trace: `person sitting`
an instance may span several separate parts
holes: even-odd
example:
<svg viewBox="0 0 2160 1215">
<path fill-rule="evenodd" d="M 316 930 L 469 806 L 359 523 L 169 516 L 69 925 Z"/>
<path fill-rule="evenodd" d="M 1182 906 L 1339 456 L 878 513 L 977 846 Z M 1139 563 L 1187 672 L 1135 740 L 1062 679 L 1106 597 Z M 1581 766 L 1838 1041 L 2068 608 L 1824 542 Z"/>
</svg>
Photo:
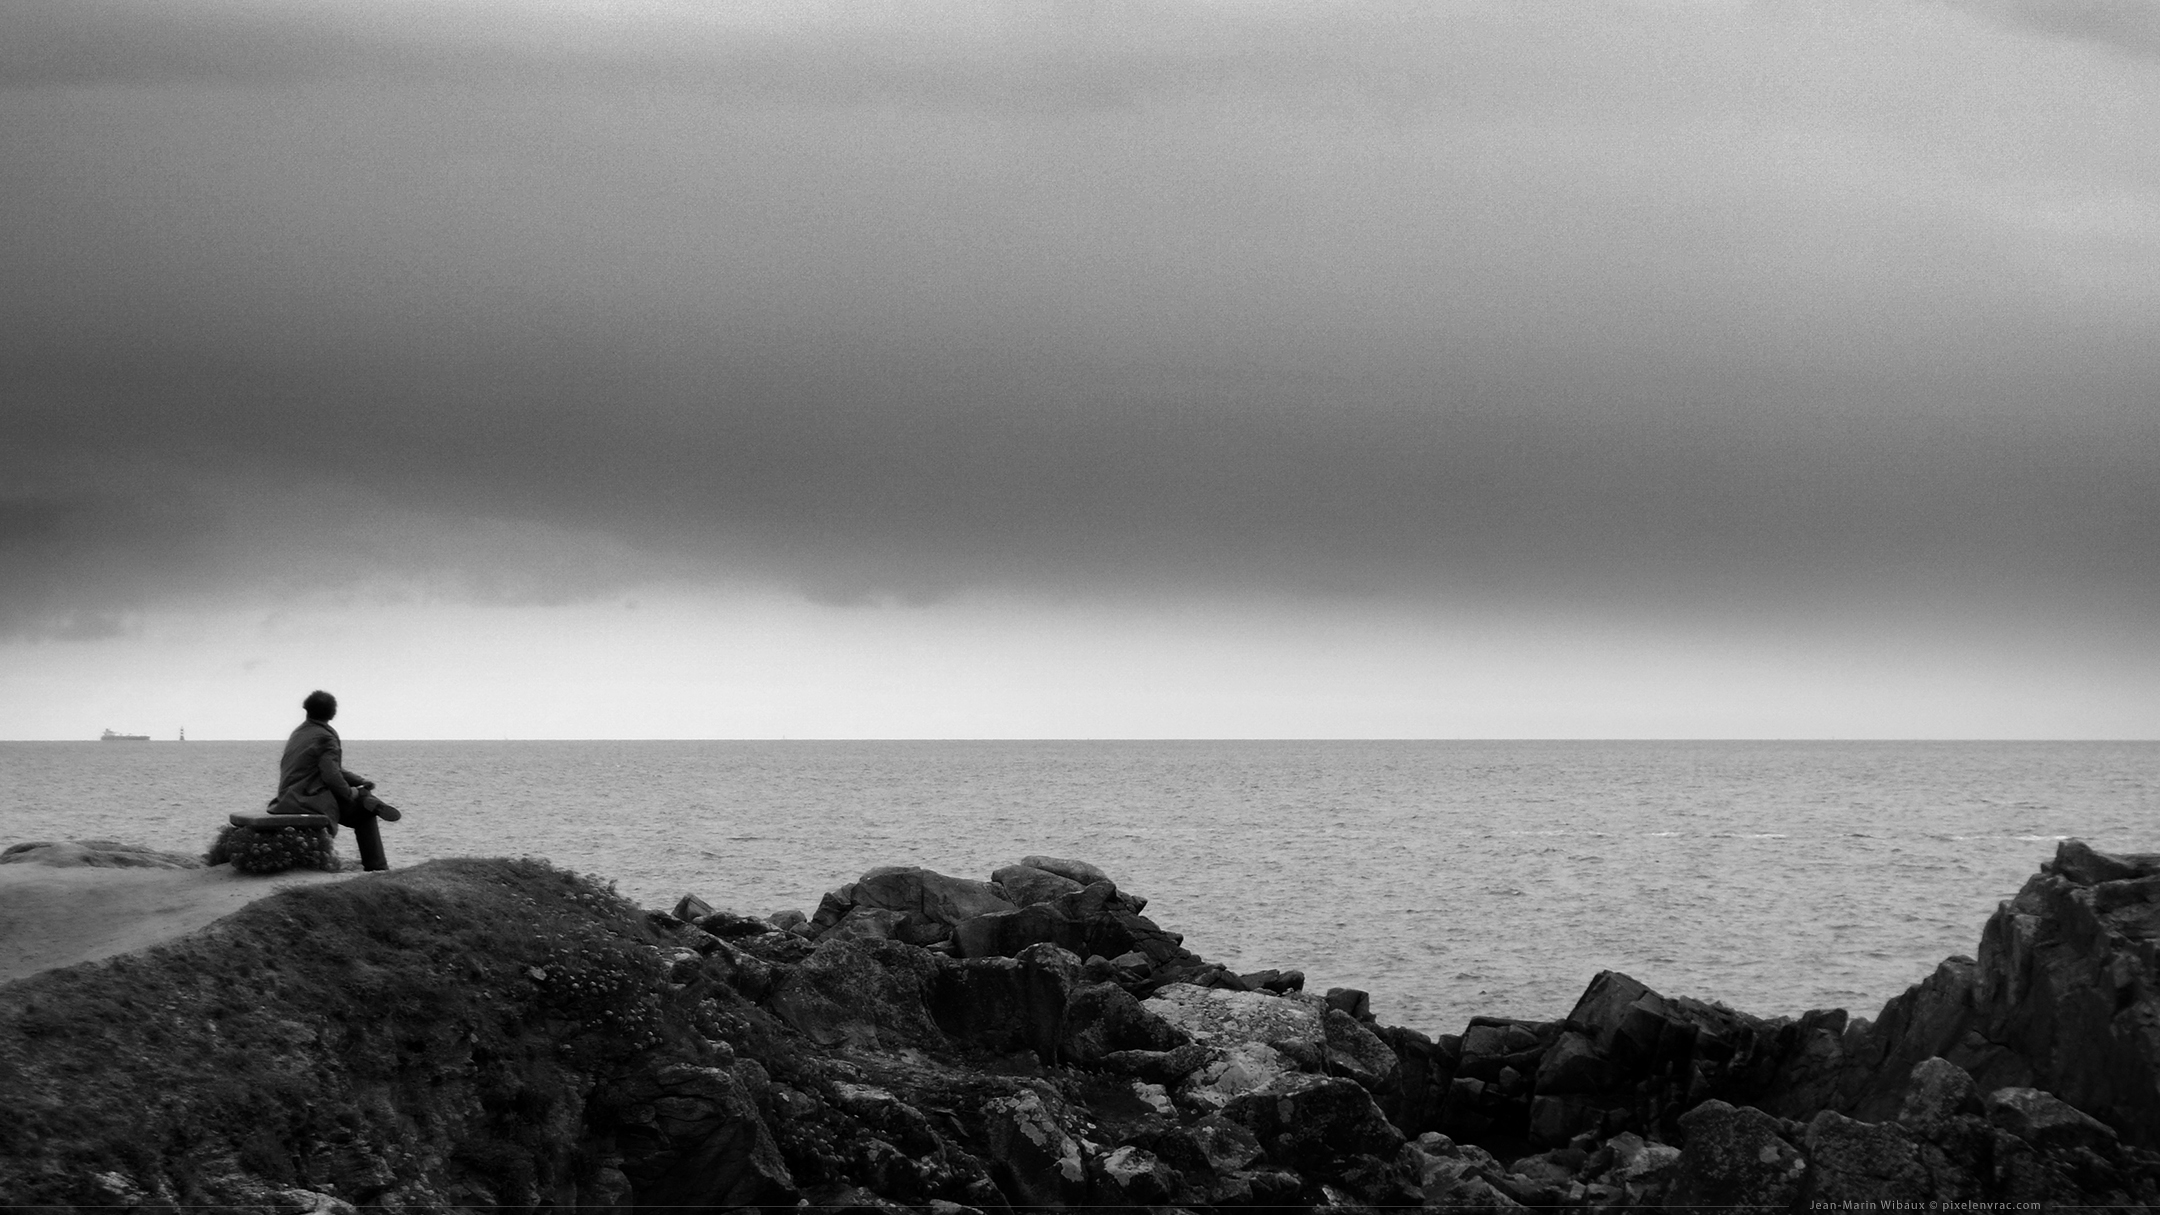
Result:
<svg viewBox="0 0 2160 1215">
<path fill-rule="evenodd" d="M 281 758 L 278 792 L 268 808 L 275 814 L 323 814 L 333 822 L 352 827 L 365 871 L 388 870 L 377 822 L 399 820 L 402 812 L 373 794 L 376 783 L 342 767 L 342 741 L 330 723 L 338 708 L 333 695 L 317 689 L 301 702 L 307 719 L 290 734 Z"/>
</svg>

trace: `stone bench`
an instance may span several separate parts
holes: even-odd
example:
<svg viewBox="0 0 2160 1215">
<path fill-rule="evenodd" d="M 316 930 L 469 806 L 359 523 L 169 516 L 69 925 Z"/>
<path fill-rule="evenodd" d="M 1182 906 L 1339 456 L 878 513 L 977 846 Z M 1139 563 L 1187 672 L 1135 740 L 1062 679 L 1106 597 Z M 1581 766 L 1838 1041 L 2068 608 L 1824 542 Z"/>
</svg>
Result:
<svg viewBox="0 0 2160 1215">
<path fill-rule="evenodd" d="M 333 820 L 328 816 L 316 814 L 282 814 L 265 811 L 235 811 L 228 816 L 231 825 L 263 831 L 289 827 L 330 827 L 334 825 Z"/>
</svg>

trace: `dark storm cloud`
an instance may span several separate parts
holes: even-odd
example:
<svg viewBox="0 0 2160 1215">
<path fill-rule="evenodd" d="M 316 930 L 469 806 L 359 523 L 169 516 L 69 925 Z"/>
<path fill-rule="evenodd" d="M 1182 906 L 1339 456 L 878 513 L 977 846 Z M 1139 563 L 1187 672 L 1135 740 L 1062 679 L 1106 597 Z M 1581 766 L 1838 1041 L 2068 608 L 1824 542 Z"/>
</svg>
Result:
<svg viewBox="0 0 2160 1215">
<path fill-rule="evenodd" d="M 471 598 L 548 603 L 672 573 L 778 577 L 825 601 L 929 600 L 958 588 L 1241 590 L 1740 604 L 1847 596 L 2014 598 L 2046 585 L 2130 596 L 2155 590 L 2160 444 L 2148 395 L 2160 362 L 2138 284 L 2157 267 L 2153 151 L 2083 117 L 2009 45 L 1980 44 L 1996 108 L 1968 118 L 1936 97 L 1984 88 L 1964 75 L 1911 85 L 1913 45 L 1879 50 L 1869 29 L 1824 50 L 1819 30 L 1615 5 L 1537 21 L 1512 8 L 1090 9 L 1102 19 L 930 23 L 715 21 L 663 5 L 615 26 L 562 9 L 64 5 L 12 7 L 0 27 L 16 122 L 0 135 L 10 165 L 0 363 L 13 447 L 0 461 L 20 483 L 1 626 L 66 635 L 174 588 L 305 581 L 326 550 L 345 573 L 433 579 Z M 167 510 L 155 494 L 63 472 L 151 467 L 213 506 Z M 2118 115 L 2135 83 L 2080 83 Z"/>
</svg>

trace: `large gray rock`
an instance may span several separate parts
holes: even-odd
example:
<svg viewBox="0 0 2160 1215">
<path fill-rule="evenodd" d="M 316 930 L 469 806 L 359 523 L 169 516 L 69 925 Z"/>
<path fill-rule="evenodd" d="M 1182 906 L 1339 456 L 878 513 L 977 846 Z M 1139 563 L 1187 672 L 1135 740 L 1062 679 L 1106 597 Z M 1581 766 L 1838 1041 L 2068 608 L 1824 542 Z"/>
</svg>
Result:
<svg viewBox="0 0 2160 1215">
<path fill-rule="evenodd" d="M 1130 1051 L 1167 1052 L 1189 1044 L 1189 1037 L 1144 1007 L 1130 994 L 1112 982 L 1082 983 L 1073 990 L 1066 1005 L 1063 1032 L 1064 1054 L 1070 1061 L 1086 1066 L 1096 1066 L 1114 1053 Z"/>
<path fill-rule="evenodd" d="M 1271 1161 L 1294 1168 L 1309 1168 L 1349 1156 L 1393 1157 L 1405 1141 L 1401 1131 L 1388 1121 L 1364 1089 L 1348 1079 L 1299 1073 L 1282 1073 L 1260 1088 L 1232 1097 L 1222 1108 L 1222 1116 L 1251 1130 Z"/>
<path fill-rule="evenodd" d="M 992 883 L 1004 892 L 1004 896 L 1014 905 L 1023 907 L 1045 902 L 1084 889 L 1085 884 L 1045 870 L 1026 865 L 1011 865 L 999 869 L 992 874 Z"/>
<path fill-rule="evenodd" d="M 983 1109 L 984 1134 L 991 1174 L 1013 1206 L 1060 1207 L 1083 1203 L 1088 1193 L 1088 1166 L 1075 1116 L 1058 1096 L 1032 1087 L 1009 1097 L 990 1100 Z"/>
<path fill-rule="evenodd" d="M 636 1192 L 641 1205 L 693 1207 L 720 1210 L 749 1206 L 792 1206 L 797 1197 L 795 1183 L 750 1094 L 736 1076 L 724 1069 L 672 1063 L 628 1082 L 625 1094 L 634 1100 L 615 1136 L 623 1148 L 622 1172 Z"/>
<path fill-rule="evenodd" d="M 1913 1210 L 1935 1195 L 1929 1174 L 1914 1139 L 1897 1123 L 1864 1123 L 1824 1110 L 1809 1124 L 1803 1141 L 1815 1179 L 1811 1197 L 1815 1202 L 1836 1204 L 1842 1209 L 1880 1209 L 1857 1204 L 1885 1201 L 1912 1205 Z"/>
<path fill-rule="evenodd" d="M 1681 1116 L 1679 1123 L 1686 1138 L 1674 1178 L 1671 1202 L 1675 1207 L 1708 1207 L 1783 1210 L 1794 1208 L 1805 1184 L 1808 1166 L 1799 1149 L 1782 1138 L 1780 1121 L 1754 1107 L 1737 1107 L 1713 1098 Z"/>
<path fill-rule="evenodd" d="M 1103 870 L 1089 862 L 1030 854 L 1019 862 L 1023 866 L 1044 871 L 1070 880 L 1083 887 L 1097 883 L 1111 880 Z"/>
<path fill-rule="evenodd" d="M 853 886 L 856 904 L 906 912 L 948 926 L 977 915 L 1014 909 L 1014 905 L 1002 897 L 991 883 L 947 876 L 919 866 L 884 866 L 867 871 Z"/>
<path fill-rule="evenodd" d="M 2128 1144 L 2160 1148 L 2160 960 L 2160 860 L 2160 855 L 2106 855 L 2074 840 L 2061 843 L 2053 863 L 1991 917 L 1983 933 L 1972 1000 L 1971 1028 L 1978 1047 L 1938 1051 L 1971 1071 L 1982 1088 L 2041 1088 L 2112 1127 Z"/>
<path fill-rule="evenodd" d="M 835 935 L 821 941 L 808 956 L 776 980 L 765 1004 L 775 1015 L 821 1047 L 850 1046 L 863 1049 L 944 1046 L 947 1041 L 930 1015 L 929 1002 L 939 977 L 935 956 L 892 942 L 855 940 Z"/>
<path fill-rule="evenodd" d="M 2115 1147 L 2117 1136 L 2113 1129 L 2049 1093 L 2034 1088 L 2012 1087 L 1989 1093 L 1983 1100 L 1987 1118 L 1994 1125 L 2039 1148 L 2085 1148 L 2091 1150 L 2105 1150 Z"/>
<path fill-rule="evenodd" d="M 1354 1080 L 1370 1092 L 1380 1094 L 1393 1091 L 1399 1084 L 1401 1065 L 1397 1054 L 1367 1026 L 1339 1008 L 1328 1008 L 1323 1021 L 1326 1070 Z"/>
<path fill-rule="evenodd" d="M 1172 983 L 1143 1003 L 1143 1007 L 1200 1045 L 1226 1052 L 1244 1043 L 1263 1043 L 1296 1057 L 1323 1059 L 1326 1043 L 1324 1022 L 1313 1004 L 1302 997 L 1282 996 Z"/>
</svg>

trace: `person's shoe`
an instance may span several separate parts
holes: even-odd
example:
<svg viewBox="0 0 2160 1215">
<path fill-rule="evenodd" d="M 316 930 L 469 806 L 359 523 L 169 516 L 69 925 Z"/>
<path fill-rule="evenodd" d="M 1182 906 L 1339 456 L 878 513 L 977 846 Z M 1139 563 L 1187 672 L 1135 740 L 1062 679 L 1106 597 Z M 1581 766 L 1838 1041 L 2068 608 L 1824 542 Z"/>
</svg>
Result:
<svg viewBox="0 0 2160 1215">
<path fill-rule="evenodd" d="M 382 821 L 391 822 L 398 821 L 402 816 L 401 810 L 379 799 L 375 799 L 375 803 L 371 808 L 374 814 Z"/>
</svg>

